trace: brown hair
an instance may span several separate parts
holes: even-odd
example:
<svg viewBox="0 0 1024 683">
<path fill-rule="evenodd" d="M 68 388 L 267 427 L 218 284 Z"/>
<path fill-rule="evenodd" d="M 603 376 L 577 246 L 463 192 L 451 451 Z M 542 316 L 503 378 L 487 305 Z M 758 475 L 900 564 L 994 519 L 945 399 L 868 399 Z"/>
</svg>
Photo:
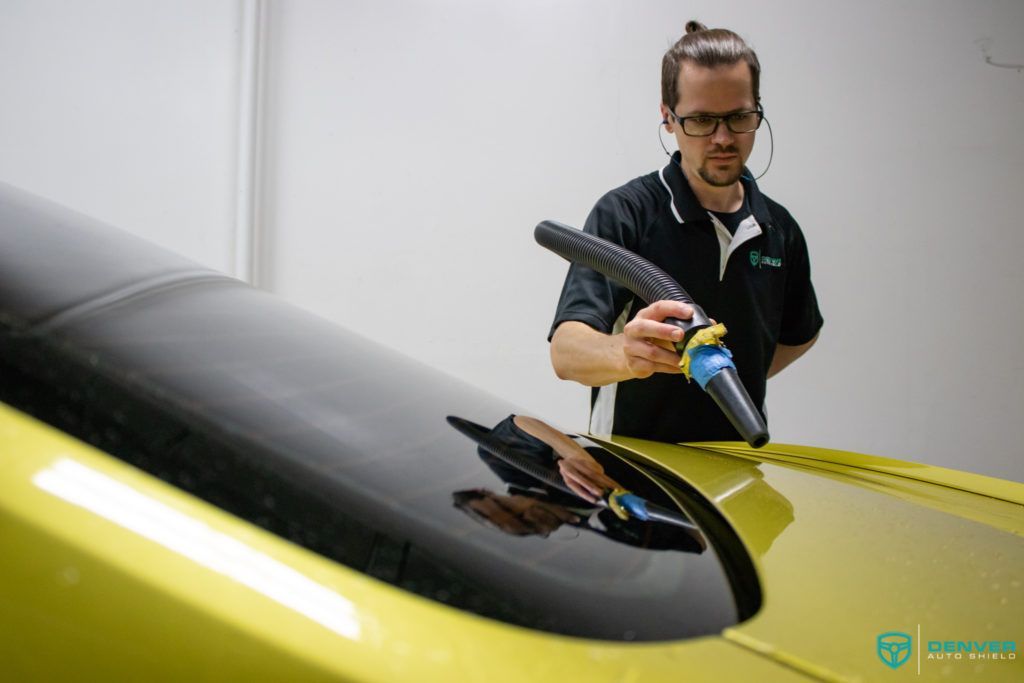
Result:
<svg viewBox="0 0 1024 683">
<path fill-rule="evenodd" d="M 756 106 L 760 106 L 759 82 L 760 76 L 760 65 L 756 54 L 739 35 L 727 29 L 709 29 L 698 21 L 692 20 L 685 25 L 685 34 L 664 54 L 662 62 L 662 101 L 672 111 L 679 100 L 678 83 L 679 72 L 683 62 L 689 60 L 700 66 L 709 68 L 733 65 L 741 60 L 745 61 L 750 70 L 753 94 Z"/>
</svg>

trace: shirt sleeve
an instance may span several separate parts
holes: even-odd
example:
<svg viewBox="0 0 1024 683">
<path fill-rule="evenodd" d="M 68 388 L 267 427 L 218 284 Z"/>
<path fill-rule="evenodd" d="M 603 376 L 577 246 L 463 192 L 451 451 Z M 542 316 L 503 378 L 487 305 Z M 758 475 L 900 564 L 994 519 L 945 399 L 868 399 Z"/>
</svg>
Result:
<svg viewBox="0 0 1024 683">
<path fill-rule="evenodd" d="M 549 341 L 560 324 L 567 321 L 579 321 L 602 333 L 611 334 L 616 320 L 633 295 L 628 289 L 586 266 L 571 263 L 564 283 L 553 322 L 548 334 Z M 624 196 L 620 189 L 611 191 L 599 200 L 588 217 L 584 227 L 584 231 L 625 247 L 633 251 L 637 251 L 639 213 L 635 205 Z"/>
<path fill-rule="evenodd" d="M 824 322 L 820 311 L 811 278 L 808 250 L 804 236 L 797 223 L 790 218 L 793 228 L 787 249 L 787 257 L 789 264 L 785 292 L 785 297 L 779 343 L 795 346 L 810 342 L 819 331 Z"/>
</svg>

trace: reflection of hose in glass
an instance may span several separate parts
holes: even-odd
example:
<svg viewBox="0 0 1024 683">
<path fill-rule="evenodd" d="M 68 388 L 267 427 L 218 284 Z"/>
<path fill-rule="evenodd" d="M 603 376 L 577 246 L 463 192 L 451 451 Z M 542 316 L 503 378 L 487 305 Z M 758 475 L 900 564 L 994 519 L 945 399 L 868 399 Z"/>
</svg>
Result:
<svg viewBox="0 0 1024 683">
<path fill-rule="evenodd" d="M 542 483 L 572 495 L 577 496 L 564 482 L 558 472 L 517 451 L 491 435 L 487 428 L 456 416 L 447 416 L 447 422 L 458 431 L 472 440 L 489 453 L 534 478 Z M 650 502 L 624 489 L 605 490 L 596 504 L 610 509 L 615 515 L 624 520 L 635 518 L 644 521 L 659 521 L 672 524 L 696 532 L 700 530 L 683 515 Z"/>
<path fill-rule="evenodd" d="M 686 303 L 693 307 L 694 313 L 690 321 L 667 317 L 664 322 L 684 330 L 684 339 L 675 345 L 681 356 L 680 366 L 687 379 L 693 378 L 709 394 L 746 442 L 757 449 L 766 444 L 769 438 L 766 424 L 739 379 L 730 353 L 720 341 L 727 331 L 721 323 L 713 325 L 705 312 L 671 276 L 642 257 L 614 243 L 553 221 L 543 221 L 536 227 L 534 235 L 538 243 L 572 262 L 587 266 L 620 283 L 649 304 L 661 300 L 671 300 Z"/>
</svg>

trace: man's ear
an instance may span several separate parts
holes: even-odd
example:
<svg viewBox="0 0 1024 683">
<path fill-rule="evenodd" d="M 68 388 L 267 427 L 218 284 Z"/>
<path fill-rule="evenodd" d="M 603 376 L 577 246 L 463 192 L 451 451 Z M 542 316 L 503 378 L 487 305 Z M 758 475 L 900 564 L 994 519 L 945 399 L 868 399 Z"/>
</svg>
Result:
<svg viewBox="0 0 1024 683">
<path fill-rule="evenodd" d="M 661 122 L 669 133 L 674 133 L 673 123 L 673 119 L 668 108 L 667 108 L 663 102 L 659 107 L 662 118 Z"/>
</svg>

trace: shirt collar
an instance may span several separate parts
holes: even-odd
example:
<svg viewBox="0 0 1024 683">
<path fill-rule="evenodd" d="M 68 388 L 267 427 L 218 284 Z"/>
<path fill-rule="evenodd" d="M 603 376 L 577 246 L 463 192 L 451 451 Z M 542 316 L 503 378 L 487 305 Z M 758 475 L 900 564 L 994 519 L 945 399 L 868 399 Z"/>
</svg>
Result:
<svg viewBox="0 0 1024 683">
<path fill-rule="evenodd" d="M 685 176 L 681 166 L 681 154 L 677 151 L 672 155 L 672 159 L 659 173 L 662 183 L 669 192 L 674 215 L 679 223 L 697 220 L 708 220 L 708 213 L 697 199 Z M 751 211 L 758 223 L 766 225 L 772 221 L 767 205 L 754 180 L 750 179 L 749 170 L 744 167 L 742 182 Z"/>
</svg>

